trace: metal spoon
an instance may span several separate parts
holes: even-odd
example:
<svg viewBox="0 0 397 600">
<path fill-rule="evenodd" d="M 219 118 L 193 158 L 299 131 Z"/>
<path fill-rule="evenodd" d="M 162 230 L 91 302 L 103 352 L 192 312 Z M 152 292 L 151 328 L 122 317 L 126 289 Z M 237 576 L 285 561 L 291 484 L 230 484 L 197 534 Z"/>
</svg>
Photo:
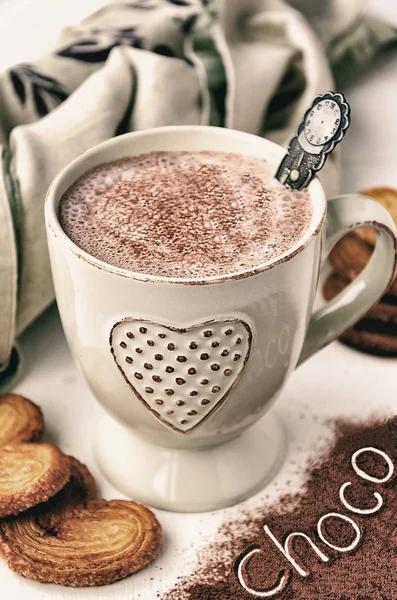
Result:
<svg viewBox="0 0 397 600">
<path fill-rule="evenodd" d="M 307 187 L 316 174 L 324 165 L 328 156 L 343 138 L 350 124 L 350 107 L 342 93 L 328 92 L 316 97 L 311 106 L 306 112 L 303 120 L 299 126 L 296 135 L 290 142 L 287 153 L 281 162 L 275 176 L 285 187 L 300 190 Z"/>
</svg>

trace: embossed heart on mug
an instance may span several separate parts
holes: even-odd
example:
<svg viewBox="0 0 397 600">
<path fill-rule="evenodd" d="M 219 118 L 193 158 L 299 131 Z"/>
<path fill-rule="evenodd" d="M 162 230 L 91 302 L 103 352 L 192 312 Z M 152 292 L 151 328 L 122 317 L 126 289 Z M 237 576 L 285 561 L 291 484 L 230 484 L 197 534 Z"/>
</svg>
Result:
<svg viewBox="0 0 397 600">
<path fill-rule="evenodd" d="M 137 397 L 150 412 L 165 425 L 181 433 L 188 433 L 200 424 L 222 406 L 243 372 L 250 353 L 252 336 L 249 326 L 244 321 L 228 319 L 212 321 L 184 328 L 179 328 L 137 319 L 127 318 L 113 326 L 110 335 L 110 345 L 112 354 L 117 365 L 124 378 Z"/>
</svg>

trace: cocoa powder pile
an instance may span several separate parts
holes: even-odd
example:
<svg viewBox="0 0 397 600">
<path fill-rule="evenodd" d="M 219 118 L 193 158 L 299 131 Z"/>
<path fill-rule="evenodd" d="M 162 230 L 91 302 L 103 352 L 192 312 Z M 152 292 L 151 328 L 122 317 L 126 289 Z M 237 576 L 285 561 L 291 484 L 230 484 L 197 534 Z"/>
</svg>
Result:
<svg viewBox="0 0 397 600">
<path fill-rule="evenodd" d="M 308 474 L 306 487 L 297 495 L 284 496 L 274 507 L 223 526 L 218 533 L 217 540 L 206 549 L 205 557 L 201 560 L 192 576 L 182 579 L 173 590 L 162 596 L 162 600 L 250 600 L 263 597 L 279 600 L 395 600 L 397 596 L 397 472 L 397 417 L 386 422 L 362 425 L 342 423 L 336 423 L 336 440 L 329 452 Z"/>
</svg>

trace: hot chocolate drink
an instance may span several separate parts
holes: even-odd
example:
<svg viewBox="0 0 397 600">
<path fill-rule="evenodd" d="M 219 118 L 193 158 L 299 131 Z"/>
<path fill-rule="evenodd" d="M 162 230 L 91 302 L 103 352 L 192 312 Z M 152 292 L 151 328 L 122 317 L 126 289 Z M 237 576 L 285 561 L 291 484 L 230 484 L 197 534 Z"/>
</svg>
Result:
<svg viewBox="0 0 397 600">
<path fill-rule="evenodd" d="M 151 275 L 178 278 L 202 278 L 246 271 L 262 265 L 287 251 L 300 240 L 309 226 L 312 212 L 310 196 L 307 191 L 297 192 L 285 189 L 273 176 L 273 168 L 266 160 L 230 153 L 202 151 L 198 152 L 155 152 L 127 158 L 101 165 L 85 173 L 63 195 L 59 208 L 59 219 L 62 227 L 70 239 L 83 250 L 107 263 L 132 271 Z"/>
</svg>

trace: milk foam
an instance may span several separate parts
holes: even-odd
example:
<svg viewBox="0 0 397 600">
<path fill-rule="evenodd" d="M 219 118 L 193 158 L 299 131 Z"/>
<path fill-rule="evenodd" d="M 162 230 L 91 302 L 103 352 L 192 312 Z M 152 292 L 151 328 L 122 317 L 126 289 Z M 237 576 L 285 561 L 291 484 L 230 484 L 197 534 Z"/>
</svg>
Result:
<svg viewBox="0 0 397 600">
<path fill-rule="evenodd" d="M 265 160 L 230 153 L 204 152 L 158 152 L 127 158 L 101 165 L 87 172 L 70 187 L 62 197 L 59 209 L 59 219 L 62 227 L 70 239 L 83 250 L 107 263 L 132 271 L 158 276 L 181 278 L 198 278 L 221 275 L 251 269 L 280 255 L 293 246 L 304 234 L 310 224 L 312 211 L 309 192 L 296 192 L 286 189 L 273 178 L 273 170 Z"/>
</svg>

